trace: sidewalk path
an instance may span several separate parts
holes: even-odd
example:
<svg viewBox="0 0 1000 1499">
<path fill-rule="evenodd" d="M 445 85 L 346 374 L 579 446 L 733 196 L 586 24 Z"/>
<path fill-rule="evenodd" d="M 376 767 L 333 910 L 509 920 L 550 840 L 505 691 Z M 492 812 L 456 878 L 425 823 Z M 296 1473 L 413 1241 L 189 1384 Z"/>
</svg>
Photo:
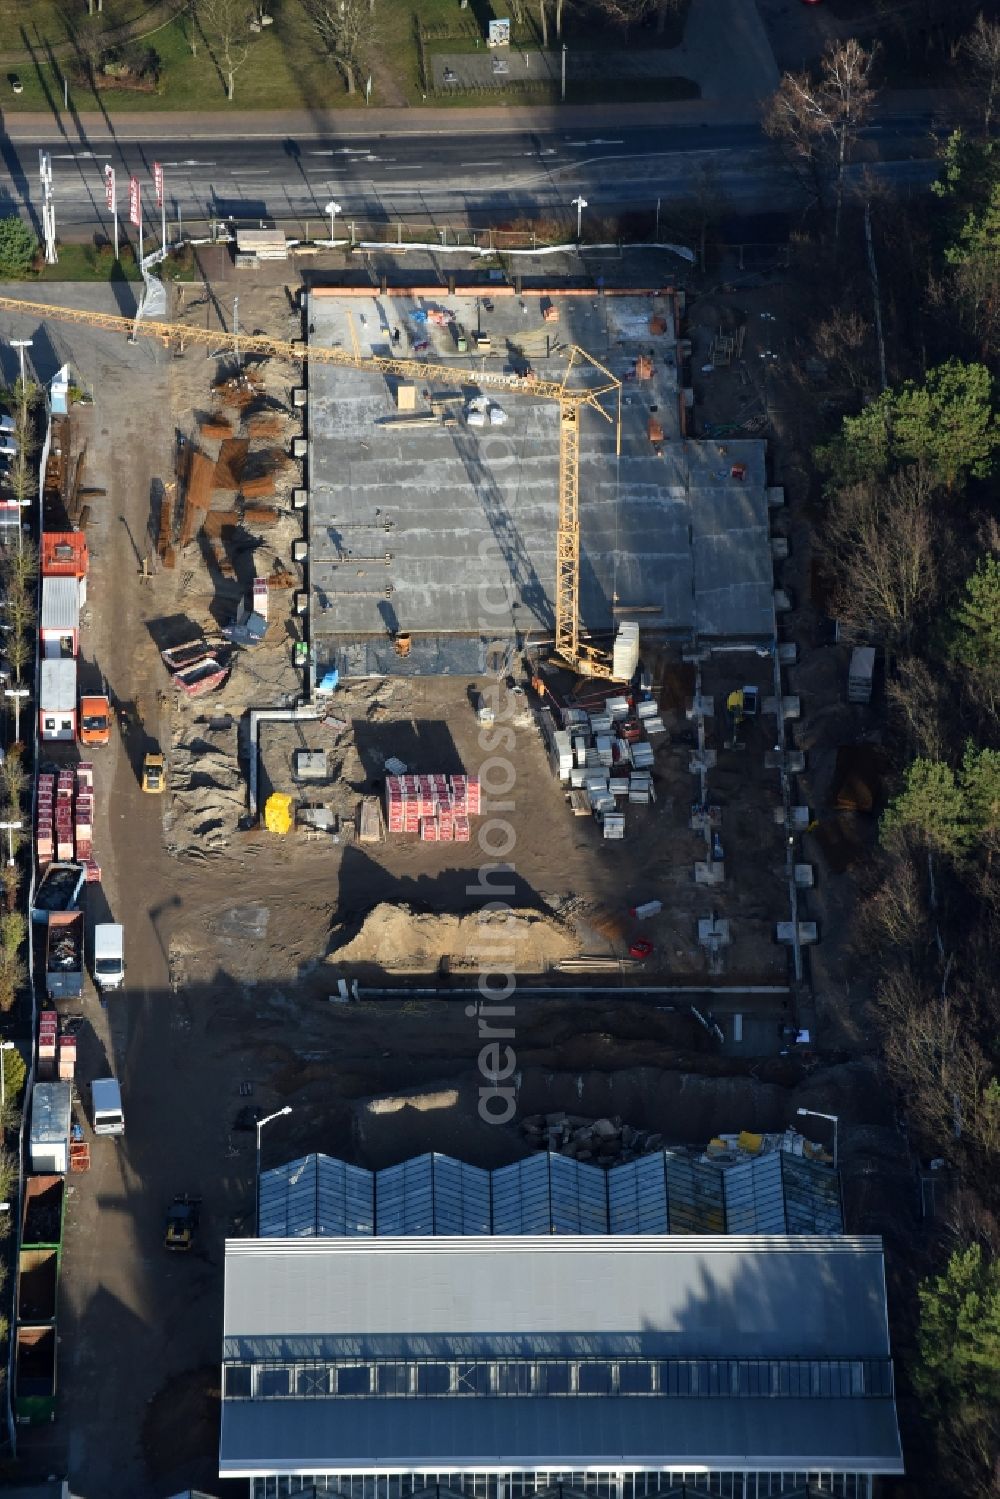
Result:
<svg viewBox="0 0 1000 1499">
<path fill-rule="evenodd" d="M 738 108 L 764 99 L 777 88 L 780 75 L 755 0 L 697 0 L 690 10 L 683 43 L 673 51 L 678 75 L 691 78 L 700 85 L 703 101 L 723 101 Z"/>
<path fill-rule="evenodd" d="M 379 108 L 326 111 L 259 111 L 219 110 L 172 113 L 123 112 L 112 115 L 110 124 L 99 111 L 62 116 L 56 121 L 49 112 L 0 113 L 0 136 L 15 141 L 62 140 L 69 136 L 108 140 L 118 136 L 129 140 L 290 139 L 321 136 L 374 138 L 381 134 L 444 135 L 452 138 L 464 131 L 483 132 L 533 130 L 544 131 L 606 128 L 617 125 L 658 127 L 726 123 L 735 125 L 756 123 L 760 113 L 752 101 L 735 101 L 733 107 L 720 111 L 719 101 L 694 100 L 660 104 L 645 103 L 574 106 L 491 106 L 478 109 L 440 108 Z"/>
</svg>

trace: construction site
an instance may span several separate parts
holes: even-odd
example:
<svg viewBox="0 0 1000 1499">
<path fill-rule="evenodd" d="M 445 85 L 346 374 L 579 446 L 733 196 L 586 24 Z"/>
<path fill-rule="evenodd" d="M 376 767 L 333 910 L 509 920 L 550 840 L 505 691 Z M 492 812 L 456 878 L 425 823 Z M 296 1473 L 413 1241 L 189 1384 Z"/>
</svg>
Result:
<svg viewBox="0 0 1000 1499">
<path fill-rule="evenodd" d="M 429 909 L 448 919 L 476 906 L 463 892 L 484 857 L 476 829 L 495 809 L 478 773 L 503 745 L 519 903 L 566 923 L 557 960 L 518 968 L 539 978 L 590 970 L 643 981 L 786 980 L 809 926 L 790 926 L 789 891 L 809 878 L 789 862 L 787 833 L 799 816 L 784 754 L 785 725 L 797 706 L 782 694 L 780 668 L 795 646 L 778 646 L 773 558 L 783 550 L 771 527 L 784 495 L 768 482 L 763 441 L 693 439 L 681 292 L 528 291 L 509 284 L 486 291 L 411 286 L 380 297 L 348 288 L 312 287 L 298 298 L 309 371 L 303 377 L 250 340 L 213 381 L 177 444 L 174 478 L 160 496 L 151 591 L 176 597 L 149 629 L 173 683 L 165 834 L 170 851 L 199 859 L 262 837 L 282 838 L 281 858 L 323 862 L 338 930 L 354 937 L 376 904 Z M 427 970 L 426 940 L 407 948 L 400 931 L 390 953 L 355 970 L 336 933 L 329 954 L 348 977 L 397 982 Z M 437 967 L 476 966 L 451 950 L 441 930 Z"/>
<path fill-rule="evenodd" d="M 225 283 L 214 247 L 202 254 L 205 285 L 171 287 L 167 320 L 132 327 L 93 291 L 49 286 L 50 308 L 0 300 L 7 326 L 44 334 L 84 397 L 66 408 L 60 529 L 85 533 L 90 561 L 79 647 L 81 683 L 105 687 L 121 731 L 94 753 L 95 848 L 100 851 L 101 901 L 126 930 L 127 997 L 102 1008 L 86 986 L 79 1070 L 106 1058 L 131 1085 L 128 1140 L 114 1154 L 102 1143 L 72 1201 L 59 1333 L 67 1348 L 62 1417 L 25 1438 L 40 1467 L 57 1468 L 71 1422 L 106 1495 L 208 1480 L 220 1243 L 249 1225 L 255 1121 L 287 1103 L 293 1114 L 266 1138 L 275 1161 L 318 1149 L 376 1170 L 432 1149 L 492 1170 L 544 1149 L 610 1164 L 665 1145 L 697 1147 L 721 1134 L 785 1131 L 798 1107 L 853 1099 L 858 1125 L 877 1138 L 890 1124 L 862 1063 L 823 1068 L 815 1044 L 827 1017 L 811 981 L 824 954 L 811 825 L 827 789 L 808 779 L 786 571 L 790 531 L 783 487 L 752 420 L 707 437 L 700 395 L 705 365 L 731 370 L 730 412 L 746 408 L 742 339 L 689 319 L 683 287 L 622 269 L 619 287 L 549 264 L 523 277 L 394 270 L 359 286 L 354 272 L 314 272 L 291 285 L 285 264 L 240 283 L 242 333 L 236 339 L 211 288 Z M 139 1347 L 152 1301 L 177 1330 L 122 1402 L 141 1405 L 135 1447 L 112 1473 L 93 1377 L 96 1332 Z M 516 984 L 516 1116 L 499 1126 L 482 1113 L 477 985 L 500 965 Z M 162 1274 L 151 1269 L 164 1201 L 199 1192 L 205 1255 Z M 166 1154 L 158 1119 L 176 1120 Z M 163 794 L 147 774 L 161 754 Z"/>
</svg>

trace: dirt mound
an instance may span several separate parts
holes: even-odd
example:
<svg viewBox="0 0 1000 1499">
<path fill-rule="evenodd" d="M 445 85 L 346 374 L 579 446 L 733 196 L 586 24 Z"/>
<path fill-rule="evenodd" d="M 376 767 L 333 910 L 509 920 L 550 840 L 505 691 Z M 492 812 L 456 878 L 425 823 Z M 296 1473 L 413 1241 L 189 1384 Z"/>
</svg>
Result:
<svg viewBox="0 0 1000 1499">
<path fill-rule="evenodd" d="M 406 904 L 379 903 L 353 937 L 344 926 L 334 931 L 332 948 L 327 960 L 338 965 L 372 965 L 385 971 L 436 972 L 444 962 L 450 971 L 472 973 L 484 969 L 536 974 L 545 972 L 561 960 L 578 953 L 580 944 L 573 930 L 548 913 L 524 909 L 463 913 L 418 913 Z"/>
<path fill-rule="evenodd" d="M 199 732 L 191 733 L 174 744 L 169 766 L 170 803 L 164 819 L 166 845 L 170 853 L 201 857 L 217 852 L 227 845 L 246 806 L 246 787 L 235 752 L 235 731 L 214 735 L 204 725 Z"/>
<path fill-rule="evenodd" d="M 862 813 L 877 813 L 883 802 L 882 785 L 885 767 L 885 758 L 876 746 L 865 744 L 840 746 L 837 751 L 836 764 L 830 798 L 833 807 L 839 811 L 854 811 Z"/>
</svg>

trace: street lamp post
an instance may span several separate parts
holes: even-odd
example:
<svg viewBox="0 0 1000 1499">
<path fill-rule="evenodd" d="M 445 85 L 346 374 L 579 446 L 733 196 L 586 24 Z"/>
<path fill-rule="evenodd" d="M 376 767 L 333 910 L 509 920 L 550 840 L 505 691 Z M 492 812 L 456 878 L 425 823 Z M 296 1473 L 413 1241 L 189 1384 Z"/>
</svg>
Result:
<svg viewBox="0 0 1000 1499">
<path fill-rule="evenodd" d="M 277 1118 L 290 1114 L 292 1110 L 291 1106 L 287 1105 L 285 1107 L 261 1119 L 256 1122 L 256 1170 L 255 1174 L 256 1230 L 259 1235 L 260 1195 L 260 1170 L 261 1148 L 261 1134 L 263 1127 Z"/>
<path fill-rule="evenodd" d="M 15 1049 L 15 1043 L 9 1039 L 0 1043 L 0 1120 L 5 1112 L 5 1063 L 3 1054 Z M 7 1204 L 0 1204 L 0 1211 L 4 1208 Z"/>
<path fill-rule="evenodd" d="M 32 348 L 33 340 L 24 338 L 23 340 L 11 340 L 11 347 L 18 350 L 20 370 L 21 410 L 21 444 L 18 457 L 19 472 L 23 482 L 26 457 L 25 440 L 27 436 L 27 399 L 25 350 Z M 23 521 L 19 513 L 18 522 L 18 549 L 20 553 L 23 548 Z M 18 494 L 19 506 L 22 495 Z"/>
<path fill-rule="evenodd" d="M 22 829 L 23 825 L 22 821 L 14 821 L 0 822 L 0 831 L 6 831 L 8 839 L 8 867 L 13 867 L 15 863 L 13 844 L 13 832 Z"/>
<path fill-rule="evenodd" d="M 567 45 L 563 42 L 561 50 L 561 102 L 565 103 L 566 93 L 566 63 Z"/>
<path fill-rule="evenodd" d="M 31 348 L 34 340 L 28 339 L 23 340 L 10 340 L 11 347 L 18 350 L 20 366 L 20 378 L 23 392 L 25 385 L 26 374 L 25 369 L 25 349 Z"/>
<path fill-rule="evenodd" d="M 28 688 L 19 687 L 17 688 L 4 688 L 4 696 L 14 700 L 15 726 L 15 742 L 18 742 L 20 738 L 19 731 L 20 703 L 21 699 L 30 696 Z"/>
<path fill-rule="evenodd" d="M 796 1110 L 798 1115 L 820 1118 L 832 1123 L 834 1127 L 833 1134 L 833 1170 L 838 1170 L 838 1135 L 839 1115 L 820 1112 L 800 1107 Z"/>
<path fill-rule="evenodd" d="M 580 195 L 572 201 L 572 206 L 577 206 L 577 241 L 579 242 L 581 238 L 582 222 L 582 210 L 588 206 L 588 201 Z"/>
<path fill-rule="evenodd" d="M 325 205 L 325 212 L 330 215 L 330 232 L 331 246 L 335 238 L 335 222 L 336 218 L 342 211 L 342 206 L 337 202 L 332 200 Z"/>
</svg>

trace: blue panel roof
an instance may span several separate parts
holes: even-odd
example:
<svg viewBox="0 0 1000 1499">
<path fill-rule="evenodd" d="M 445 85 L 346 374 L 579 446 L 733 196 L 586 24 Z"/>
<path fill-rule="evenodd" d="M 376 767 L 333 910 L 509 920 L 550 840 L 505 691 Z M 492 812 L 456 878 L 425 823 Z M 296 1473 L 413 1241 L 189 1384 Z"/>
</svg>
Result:
<svg viewBox="0 0 1000 1499">
<path fill-rule="evenodd" d="M 779 1150 L 739 1161 L 703 1160 L 688 1152 L 666 1150 L 608 1169 L 545 1152 L 490 1172 L 440 1154 L 428 1154 L 373 1173 L 318 1153 L 261 1174 L 260 1237 L 567 1234 L 826 1234 L 843 1232 L 838 1178 L 827 1166 Z"/>
<path fill-rule="evenodd" d="M 374 1180 L 371 1172 L 326 1155 L 315 1153 L 260 1174 L 259 1237 L 371 1236 L 374 1232 Z"/>
</svg>

